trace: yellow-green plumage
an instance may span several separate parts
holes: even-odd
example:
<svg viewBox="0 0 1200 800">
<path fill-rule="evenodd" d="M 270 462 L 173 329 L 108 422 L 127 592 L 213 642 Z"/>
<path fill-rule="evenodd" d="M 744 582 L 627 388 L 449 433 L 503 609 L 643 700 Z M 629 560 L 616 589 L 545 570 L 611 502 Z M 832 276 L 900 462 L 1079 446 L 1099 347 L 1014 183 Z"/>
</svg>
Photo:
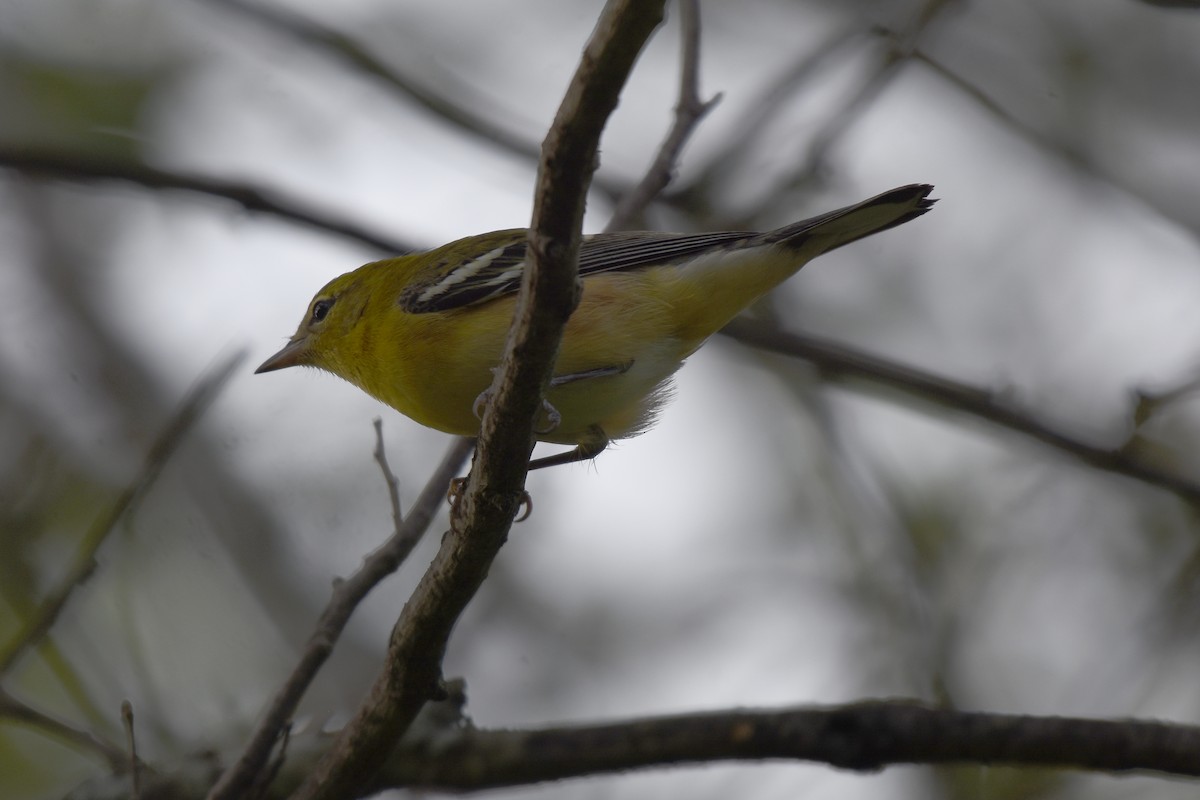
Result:
<svg viewBox="0 0 1200 800">
<path fill-rule="evenodd" d="M 672 376 L 684 359 L 739 312 L 821 253 L 921 215 L 931 206 L 929 185 L 899 187 L 866 202 L 767 233 L 664 234 L 650 233 L 603 234 L 585 238 L 580 251 L 581 302 L 566 325 L 554 375 L 575 377 L 548 389 L 546 400 L 562 418 L 537 438 L 544 441 L 602 448 L 606 440 L 636 435 L 651 424 Z M 322 368 L 345 379 L 422 424 L 454 434 L 477 435 L 476 401 L 490 386 L 514 312 L 526 232 L 512 229 L 464 239 L 430 251 L 374 262 L 334 279 L 316 295 L 292 341 L 258 371 L 302 364 Z"/>
</svg>

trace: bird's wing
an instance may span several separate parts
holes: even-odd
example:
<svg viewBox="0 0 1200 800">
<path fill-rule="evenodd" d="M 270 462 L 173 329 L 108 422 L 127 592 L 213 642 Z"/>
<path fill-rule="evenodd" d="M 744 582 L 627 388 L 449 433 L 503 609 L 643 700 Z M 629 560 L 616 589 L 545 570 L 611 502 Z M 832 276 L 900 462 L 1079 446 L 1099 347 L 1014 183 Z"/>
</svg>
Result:
<svg viewBox="0 0 1200 800">
<path fill-rule="evenodd" d="M 488 301 L 504 295 L 517 293 L 526 264 L 527 243 L 524 230 L 500 232 L 481 237 L 469 253 L 463 253 L 461 246 L 446 251 L 458 255 L 453 259 L 433 258 L 437 268 L 409 286 L 400 299 L 401 306 L 409 313 L 425 313 L 450 310 Z M 642 232 L 600 233 L 582 238 L 579 255 L 579 277 L 606 272 L 638 270 L 679 261 L 707 251 L 750 241 L 756 234 L 741 232 L 720 232 L 693 234 Z"/>
</svg>

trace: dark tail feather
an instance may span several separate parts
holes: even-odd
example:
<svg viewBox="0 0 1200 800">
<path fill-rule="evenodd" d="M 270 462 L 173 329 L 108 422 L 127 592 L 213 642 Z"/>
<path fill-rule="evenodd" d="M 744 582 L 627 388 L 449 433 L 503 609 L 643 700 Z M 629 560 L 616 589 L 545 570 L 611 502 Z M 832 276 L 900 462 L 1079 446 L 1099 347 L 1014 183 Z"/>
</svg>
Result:
<svg viewBox="0 0 1200 800">
<path fill-rule="evenodd" d="M 762 243 L 779 243 L 799 249 L 813 237 L 829 238 L 829 244 L 820 251 L 827 252 L 873 234 L 905 223 L 928 212 L 937 200 L 927 198 L 934 186 L 926 184 L 913 184 L 893 189 L 870 199 L 780 228 L 760 235 Z"/>
</svg>

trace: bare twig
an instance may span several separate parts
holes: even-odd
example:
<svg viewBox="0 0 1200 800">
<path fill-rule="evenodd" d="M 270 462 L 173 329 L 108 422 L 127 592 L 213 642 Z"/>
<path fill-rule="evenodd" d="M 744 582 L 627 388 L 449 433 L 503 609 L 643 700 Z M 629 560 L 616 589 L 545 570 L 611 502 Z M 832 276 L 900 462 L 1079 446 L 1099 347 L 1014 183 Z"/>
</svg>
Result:
<svg viewBox="0 0 1200 800">
<path fill-rule="evenodd" d="M 697 176 L 688 192 L 720 182 L 727 175 L 734 174 L 742 169 L 748 153 L 753 151 L 751 144 L 760 137 L 772 119 L 787 107 L 786 101 L 788 97 L 797 93 L 811 80 L 817 78 L 826 62 L 865 35 L 857 24 L 838 31 L 822 42 L 814 49 L 801 55 L 777 77 L 772 80 L 748 106 L 749 110 L 738 115 L 737 126 L 728 136 L 724 145 L 709 155 L 708 162 L 696 171 Z"/>
<path fill-rule="evenodd" d="M 679 94 L 672 126 L 654 161 L 640 183 L 620 200 L 606 228 L 609 232 L 630 228 L 653 199 L 665 189 L 674 177 L 681 151 L 697 125 L 715 106 L 721 99 L 720 93 L 705 102 L 699 97 L 700 23 L 699 0 L 679 0 L 681 32 L 681 64 Z"/>
<path fill-rule="evenodd" d="M 177 190 L 201 194 L 232 201 L 248 211 L 269 214 L 276 217 L 357 241 L 373 249 L 388 253 L 403 253 L 415 249 L 408 244 L 372 233 L 353 223 L 335 218 L 305 207 L 302 202 L 289 198 L 280 193 L 242 183 L 162 169 L 125 159 L 116 159 L 99 156 L 37 151 L 26 148 L 0 145 L 0 166 L 33 176 L 80 183 L 115 181 L 134 184 L 151 190 Z"/>
<path fill-rule="evenodd" d="M 443 502 L 449 482 L 459 472 L 474 446 L 473 439 L 458 438 L 453 443 L 405 518 L 390 538 L 366 559 L 353 576 L 335 583 L 332 595 L 297 665 L 273 700 L 236 762 L 216 783 L 209 795 L 210 800 L 237 800 L 243 797 L 262 771 L 278 738 L 313 679 L 330 654 L 355 608 L 378 583 L 397 570 L 419 541 Z"/>
<path fill-rule="evenodd" d="M 373 420 L 376 437 L 376 446 L 374 452 L 374 458 L 380 467 L 388 492 L 393 515 L 394 530 L 398 533 L 402 529 L 403 517 L 399 489 L 399 480 L 391 470 L 387 460 L 385 451 L 381 418 L 377 417 Z"/>
<path fill-rule="evenodd" d="M 1134 390 L 1135 404 L 1133 415 L 1134 426 L 1140 426 L 1165 408 L 1189 396 L 1193 396 L 1200 391 L 1200 374 L 1194 374 L 1173 384 L 1158 389 L 1138 388 Z"/>
<path fill-rule="evenodd" d="M 512 133 L 482 116 L 469 107 L 455 103 L 448 96 L 430 90 L 394 69 L 350 37 L 281 7 L 265 3 L 251 3 L 244 0 L 206 0 L 211 3 L 250 17 L 274 30 L 293 38 L 302 45 L 316 51 L 322 51 L 344 61 L 363 74 L 375 79 L 407 101 L 415 104 L 465 134 L 529 161 L 536 161 L 539 153 L 536 141 Z"/>
<path fill-rule="evenodd" d="M 958 0 L 926 0 L 905 30 L 896 35 L 880 58 L 875 69 L 852 95 L 848 97 L 837 111 L 828 117 L 811 140 L 805 158 L 792 173 L 784 177 L 779 186 L 787 190 L 802 185 L 818 175 L 827 163 L 830 151 L 897 75 L 914 51 L 917 43 L 928 27 L 944 9 L 954 4 Z M 767 202 L 774 202 L 773 197 Z"/>
<path fill-rule="evenodd" d="M 353 38 L 283 8 L 263 3 L 251 3 L 244 0 L 207 0 L 212 3 L 253 18 L 277 31 L 293 38 L 305 47 L 330 54 L 367 76 L 376 80 L 407 102 L 414 103 L 436 118 L 470 137 L 531 162 L 536 162 L 541 154 L 537 142 L 510 131 L 488 119 L 469 105 L 454 101 L 447 93 L 430 90 L 377 57 Z M 623 194 L 622 188 L 617 182 L 598 180 L 596 187 L 612 198 Z M 440 83 L 447 83 L 447 76 L 442 76 Z"/>
<path fill-rule="evenodd" d="M 148 450 L 142 469 L 134 480 L 94 522 L 81 543 L 68 572 L 35 611 L 29 617 L 18 632 L 0 652 L 0 678 L 6 675 L 24 654 L 39 643 L 54 624 L 76 589 L 90 577 L 96 567 L 95 554 L 123 517 L 133 511 L 152 486 L 184 437 L 214 400 L 246 356 L 245 352 L 238 352 L 214 368 L 197 383 L 167 426 L 159 435 Z"/>
<path fill-rule="evenodd" d="M 1069 455 L 1096 469 L 1125 476 L 1169 491 L 1189 503 L 1200 504 L 1200 483 L 1160 469 L 1122 448 L 1108 448 L 1088 443 L 1038 421 L 1035 415 L 998 400 L 988 391 L 883 359 L 811 336 L 786 332 L 740 317 L 725 328 L 723 333 L 741 342 L 773 352 L 798 357 L 811 362 L 830 378 L 861 380 L 891 389 L 951 411 L 968 414 L 1021 434 Z"/>
<path fill-rule="evenodd" d="M 129 755 L 124 749 L 101 739 L 93 734 L 70 725 L 30 706 L 11 696 L 4 688 L 0 686 L 0 718 L 18 722 L 41 731 L 50 736 L 61 740 L 86 752 L 94 752 L 103 758 L 113 772 L 123 772 L 129 765 Z"/>
<path fill-rule="evenodd" d="M 267 766 L 265 770 L 258 775 L 249 793 L 250 800 L 265 800 L 271 796 L 271 788 L 287 761 L 292 732 L 292 723 L 285 724 L 281 733 L 278 750 Z"/>
<path fill-rule="evenodd" d="M 131 785 L 131 800 L 141 800 L 141 778 L 140 761 L 137 755 L 133 706 L 129 700 L 124 700 L 121 704 L 121 717 L 126 736 L 129 764 L 129 770 Z"/>
<path fill-rule="evenodd" d="M 438 694 L 443 653 L 454 624 L 483 581 L 519 507 L 533 439 L 533 424 L 557 351 L 562 329 L 577 299 L 576 264 L 585 193 L 595 166 L 599 136 L 642 46 L 663 18 L 663 0 L 610 0 L 602 13 L 544 145 L 529 243 L 530 266 L 525 272 L 514 321 L 491 398 L 484 412 L 477 460 L 441 548 L 394 626 L 385 667 L 353 719 L 338 736 L 330 754 L 320 762 L 294 796 L 298 800 L 329 800 L 354 796 L 373 784 L 377 771 L 425 702 Z"/>
<path fill-rule="evenodd" d="M 1105 184 L 1144 204 L 1164 219 L 1190 232 L 1194 238 L 1200 238 L 1200 227 L 1192 216 L 1184 216 L 1183 209 L 1191 210 L 1195 207 L 1189 204 L 1165 203 L 1108 170 L 1085 151 L 1071 147 L 1018 118 L 980 88 L 924 52 L 917 50 L 912 53 L 912 58 L 928 66 L 933 73 L 970 98 L 997 120 L 1027 140 L 1081 173 Z"/>
</svg>

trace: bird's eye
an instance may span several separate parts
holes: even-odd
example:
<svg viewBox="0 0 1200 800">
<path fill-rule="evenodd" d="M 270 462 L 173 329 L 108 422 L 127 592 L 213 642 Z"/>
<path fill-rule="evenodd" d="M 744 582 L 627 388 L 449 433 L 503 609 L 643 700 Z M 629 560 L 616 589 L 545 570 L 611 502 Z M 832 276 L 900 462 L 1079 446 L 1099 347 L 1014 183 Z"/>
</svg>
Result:
<svg viewBox="0 0 1200 800">
<path fill-rule="evenodd" d="M 334 303 L 334 298 L 317 300 L 313 305 L 310 320 L 310 324 L 314 323 L 318 323 L 324 320 L 327 316 Z"/>
</svg>

